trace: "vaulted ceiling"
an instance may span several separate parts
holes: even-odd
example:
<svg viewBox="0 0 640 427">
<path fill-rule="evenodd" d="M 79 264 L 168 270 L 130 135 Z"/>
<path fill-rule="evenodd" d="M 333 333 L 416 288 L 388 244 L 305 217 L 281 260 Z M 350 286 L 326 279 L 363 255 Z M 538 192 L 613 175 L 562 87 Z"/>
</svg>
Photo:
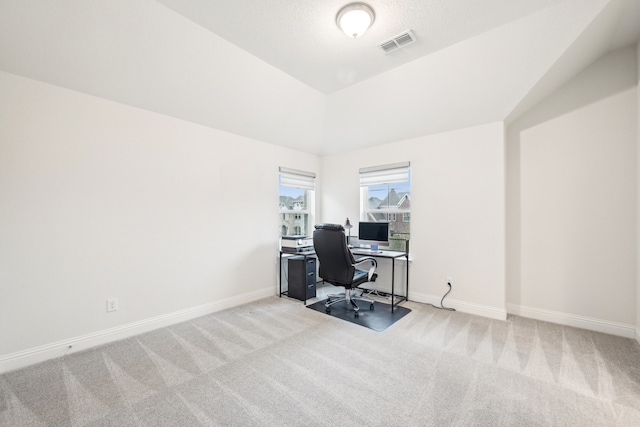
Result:
<svg viewBox="0 0 640 427">
<path fill-rule="evenodd" d="M 603 54 L 636 43 L 640 37 L 640 2 L 633 0 L 368 0 L 377 15 L 372 28 L 359 39 L 349 39 L 335 26 L 335 15 L 348 0 L 103 0 L 1 0 L 0 5 L 0 70 L 248 137 L 321 155 L 337 153 L 387 142 L 512 118 L 531 107 Z M 385 55 L 376 45 L 406 30 L 412 30 L 417 42 Z"/>
</svg>

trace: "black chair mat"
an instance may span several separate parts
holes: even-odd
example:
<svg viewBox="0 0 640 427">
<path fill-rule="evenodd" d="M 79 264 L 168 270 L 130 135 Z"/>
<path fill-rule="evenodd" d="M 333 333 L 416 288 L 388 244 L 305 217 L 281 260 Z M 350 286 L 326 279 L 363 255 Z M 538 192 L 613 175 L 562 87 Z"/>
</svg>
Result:
<svg viewBox="0 0 640 427">
<path fill-rule="evenodd" d="M 357 302 L 360 308 L 358 317 L 356 317 L 350 303 L 344 301 L 335 304 L 331 306 L 331 311 L 328 315 L 360 325 L 381 332 L 412 311 L 405 307 L 396 305 L 392 313 L 390 304 L 375 301 L 374 306 L 374 310 L 369 310 L 369 303 Z M 306 306 L 313 310 L 325 313 L 326 310 L 325 305 L 326 299 Z"/>
</svg>

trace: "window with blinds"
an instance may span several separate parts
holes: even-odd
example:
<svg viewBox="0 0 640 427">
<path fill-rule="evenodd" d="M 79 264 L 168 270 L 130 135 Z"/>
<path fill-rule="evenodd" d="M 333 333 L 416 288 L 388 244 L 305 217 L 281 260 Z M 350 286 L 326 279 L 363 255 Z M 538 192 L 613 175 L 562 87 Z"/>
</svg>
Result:
<svg viewBox="0 0 640 427">
<path fill-rule="evenodd" d="M 410 179 L 410 162 L 399 163 L 369 167 L 360 169 L 361 207 L 361 221 L 376 222 L 389 222 L 390 244 L 390 250 L 405 250 L 406 242 L 410 237 L 410 208 L 411 202 Z"/>
<path fill-rule="evenodd" d="M 315 204 L 315 173 L 280 167 L 279 170 L 279 198 L 280 236 L 308 236 L 312 234 L 311 228 L 314 220 Z"/>
</svg>

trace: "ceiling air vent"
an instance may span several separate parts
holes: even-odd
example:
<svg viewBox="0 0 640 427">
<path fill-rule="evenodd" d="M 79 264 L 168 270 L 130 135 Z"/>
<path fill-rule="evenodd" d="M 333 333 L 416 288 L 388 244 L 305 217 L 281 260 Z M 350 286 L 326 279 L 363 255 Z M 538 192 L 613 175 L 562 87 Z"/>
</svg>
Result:
<svg viewBox="0 0 640 427">
<path fill-rule="evenodd" d="M 408 30 L 390 39 L 383 42 L 378 45 L 383 51 L 386 54 L 416 41 L 415 37 L 411 31 Z"/>
</svg>

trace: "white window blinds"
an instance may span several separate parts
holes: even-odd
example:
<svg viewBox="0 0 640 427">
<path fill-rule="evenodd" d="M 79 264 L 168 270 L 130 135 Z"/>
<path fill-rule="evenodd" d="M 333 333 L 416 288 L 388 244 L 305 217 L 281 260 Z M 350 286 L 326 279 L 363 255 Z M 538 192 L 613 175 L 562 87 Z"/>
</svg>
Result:
<svg viewBox="0 0 640 427">
<path fill-rule="evenodd" d="M 409 181 L 409 170 L 410 162 L 399 163 L 363 168 L 361 168 L 359 172 L 360 176 L 360 186 L 365 187 L 374 185 L 404 182 Z"/>
<path fill-rule="evenodd" d="M 299 188 L 307 190 L 315 190 L 315 173 L 281 167 L 279 168 L 280 176 L 280 185 L 283 186 L 290 187 Z"/>
</svg>

